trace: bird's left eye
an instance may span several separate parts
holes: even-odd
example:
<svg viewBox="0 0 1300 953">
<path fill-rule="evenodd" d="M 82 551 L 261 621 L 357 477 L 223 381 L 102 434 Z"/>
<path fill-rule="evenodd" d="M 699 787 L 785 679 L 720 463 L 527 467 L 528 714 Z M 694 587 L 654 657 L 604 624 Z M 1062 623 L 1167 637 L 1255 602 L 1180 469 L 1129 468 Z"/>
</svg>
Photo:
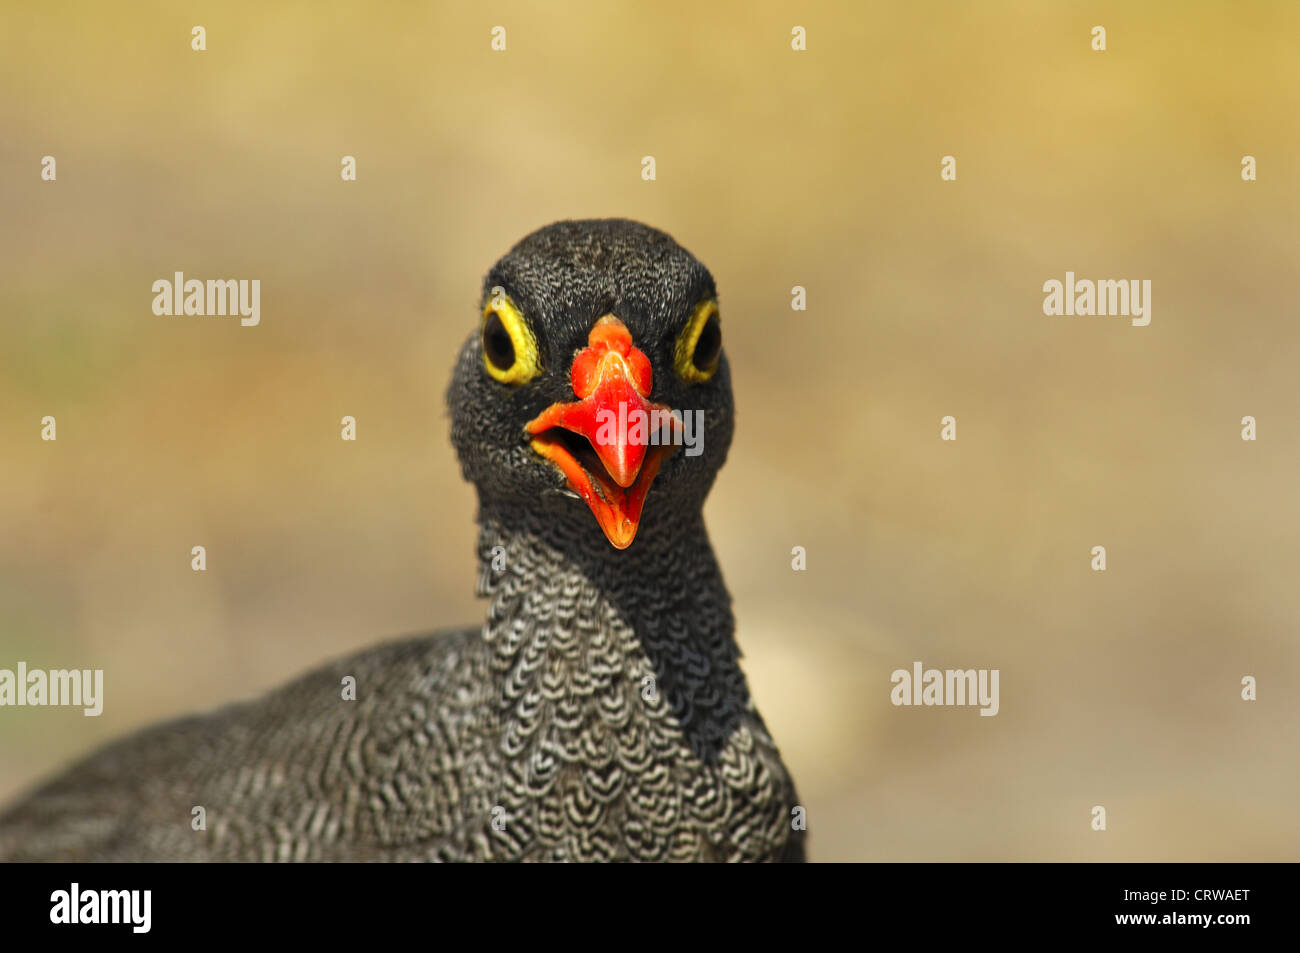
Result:
<svg viewBox="0 0 1300 953">
<path fill-rule="evenodd" d="M 497 293 L 492 296 L 485 307 L 482 331 L 482 343 L 485 369 L 494 379 L 506 384 L 523 384 L 537 376 L 540 370 L 539 354 L 536 340 L 526 320 L 515 304 L 505 294 Z"/>
<path fill-rule="evenodd" d="M 678 337 L 674 352 L 674 365 L 679 375 L 688 382 L 697 383 L 709 380 L 716 370 L 721 350 L 721 335 L 717 303 L 712 298 L 697 305 Z"/>
</svg>

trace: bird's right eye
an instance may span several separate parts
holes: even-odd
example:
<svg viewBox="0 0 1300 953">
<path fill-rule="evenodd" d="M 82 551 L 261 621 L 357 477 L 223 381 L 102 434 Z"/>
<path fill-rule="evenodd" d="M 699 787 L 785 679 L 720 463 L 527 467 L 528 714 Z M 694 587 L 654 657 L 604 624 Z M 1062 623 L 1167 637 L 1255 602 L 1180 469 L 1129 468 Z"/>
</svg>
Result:
<svg viewBox="0 0 1300 953">
<path fill-rule="evenodd" d="M 497 381 L 507 384 L 521 384 L 533 379 L 540 371 L 539 353 L 536 341 L 527 322 L 515 304 L 499 289 L 495 289 L 485 308 L 481 335 L 485 369 Z"/>
</svg>

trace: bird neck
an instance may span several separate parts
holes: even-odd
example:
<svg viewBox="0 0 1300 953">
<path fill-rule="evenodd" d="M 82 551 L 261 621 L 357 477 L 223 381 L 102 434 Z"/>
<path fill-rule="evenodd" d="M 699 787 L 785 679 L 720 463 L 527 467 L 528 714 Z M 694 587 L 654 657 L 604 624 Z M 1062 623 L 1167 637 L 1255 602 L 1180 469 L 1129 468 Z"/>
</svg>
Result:
<svg viewBox="0 0 1300 953">
<path fill-rule="evenodd" d="M 537 509 L 504 512 L 481 507 L 479 594 L 491 600 L 483 632 L 506 700 L 522 698 L 532 688 L 553 699 L 558 691 L 582 705 L 628 705 L 632 718 L 676 721 L 698 756 L 714 756 L 750 704 L 747 686 L 739 665 L 730 600 L 700 515 L 683 525 L 646 523 L 628 550 L 613 550 L 591 522 L 552 518 Z"/>
</svg>

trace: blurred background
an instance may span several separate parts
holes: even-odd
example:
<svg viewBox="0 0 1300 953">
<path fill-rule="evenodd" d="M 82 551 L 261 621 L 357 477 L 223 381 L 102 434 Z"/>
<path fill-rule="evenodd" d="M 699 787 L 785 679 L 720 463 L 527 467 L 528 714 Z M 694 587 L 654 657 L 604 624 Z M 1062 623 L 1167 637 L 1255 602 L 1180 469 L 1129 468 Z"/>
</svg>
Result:
<svg viewBox="0 0 1300 953">
<path fill-rule="evenodd" d="M 25 708 L 0 710 L 0 801 L 98 745 L 147 723 L 260 693 L 321 662 L 395 636 L 476 621 L 473 498 L 451 453 L 443 396 L 455 352 L 476 323 L 481 276 L 521 236 L 558 218 L 628 216 L 669 231 L 715 273 L 738 404 L 737 437 L 706 514 L 733 598 L 752 691 L 801 788 L 815 860 L 1297 860 L 1300 593 L 1297 224 L 1300 220 L 1300 5 L 1184 3 L 1175 10 L 1118 3 L 497 3 L 490 4 L 189 3 L 7 5 L 0 22 L 0 666 L 105 668 L 105 713 Z M 931 668 L 999 668 L 1002 712 L 891 706 L 889 673 L 919 660 Z M 261 320 L 153 316 L 151 282 L 172 276 L 261 279 Z M 1042 283 L 1077 277 L 1152 280 L 1152 320 L 1044 316 Z M 190 571 L 191 546 L 207 546 L 208 572 Z M 357 443 L 339 440 L 341 416 L 357 417 Z M 941 156 L 956 156 L 958 181 L 940 182 Z M 1092 546 L 1107 546 L 1108 572 L 1090 570 Z M 340 181 L 341 156 L 356 156 L 358 181 Z M 958 441 L 939 440 L 942 416 L 957 417 Z M 1242 416 L 1257 417 L 1259 441 L 1240 440 Z M 42 416 L 57 417 L 58 442 L 40 440 Z M 1108 831 L 1090 830 L 1092 805 L 1107 807 Z M 1259 701 L 1240 700 L 1246 674 L 1259 679 Z M 807 287 L 808 311 L 791 311 L 792 286 Z M 1245 154 L 1258 158 L 1258 182 L 1240 179 Z M 807 28 L 807 52 L 791 52 L 792 26 Z M 1091 51 L 1092 26 L 1106 26 L 1108 51 Z M 57 158 L 57 182 L 40 180 L 43 155 Z M 791 547 L 807 548 L 807 571 L 791 571 Z M 641 180 L 641 156 L 656 157 L 657 181 Z M 206 27 L 207 51 L 191 51 L 192 26 Z M 506 26 L 507 51 L 490 50 L 495 25 Z"/>
</svg>

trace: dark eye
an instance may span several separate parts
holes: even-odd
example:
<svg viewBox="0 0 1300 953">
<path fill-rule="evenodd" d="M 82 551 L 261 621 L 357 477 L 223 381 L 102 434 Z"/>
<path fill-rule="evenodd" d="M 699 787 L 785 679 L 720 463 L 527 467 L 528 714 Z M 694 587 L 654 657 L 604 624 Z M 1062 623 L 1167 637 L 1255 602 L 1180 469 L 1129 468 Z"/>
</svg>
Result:
<svg viewBox="0 0 1300 953">
<path fill-rule="evenodd" d="M 718 358 L 721 347 L 721 333 L 716 313 L 709 317 L 697 340 L 692 357 L 692 363 L 699 371 L 706 371 L 711 368 Z"/>
<path fill-rule="evenodd" d="M 491 312 L 484 323 L 482 336 L 484 352 L 488 360 L 496 367 L 503 371 L 510 369 L 515 364 L 515 352 L 513 340 L 497 312 Z"/>
</svg>

